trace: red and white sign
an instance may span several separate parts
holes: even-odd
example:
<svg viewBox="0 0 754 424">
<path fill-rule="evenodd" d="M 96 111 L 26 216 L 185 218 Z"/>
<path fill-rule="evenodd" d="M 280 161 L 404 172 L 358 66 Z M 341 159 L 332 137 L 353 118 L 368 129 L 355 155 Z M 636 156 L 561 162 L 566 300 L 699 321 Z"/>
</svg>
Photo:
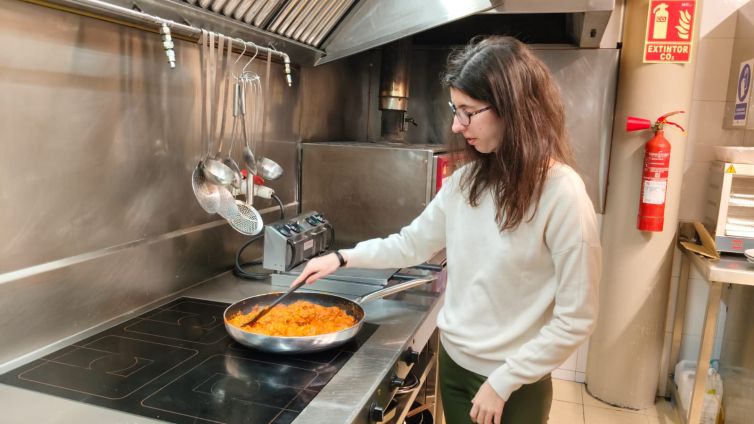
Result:
<svg viewBox="0 0 754 424">
<path fill-rule="evenodd" d="M 689 63 L 691 54 L 694 26 L 696 1 L 692 0 L 650 0 L 649 4 L 647 28 L 645 40 L 644 55 L 644 63 Z"/>
</svg>

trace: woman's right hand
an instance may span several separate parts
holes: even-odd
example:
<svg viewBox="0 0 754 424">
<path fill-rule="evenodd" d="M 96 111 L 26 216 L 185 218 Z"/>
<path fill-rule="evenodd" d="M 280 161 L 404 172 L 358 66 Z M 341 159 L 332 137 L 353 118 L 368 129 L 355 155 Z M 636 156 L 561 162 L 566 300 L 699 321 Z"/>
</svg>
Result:
<svg viewBox="0 0 754 424">
<path fill-rule="evenodd" d="M 340 261 L 334 252 L 326 255 L 310 259 L 301 273 L 291 284 L 292 287 L 306 278 L 306 284 L 311 284 L 319 279 L 331 274 L 337 270 L 340 266 Z"/>
</svg>

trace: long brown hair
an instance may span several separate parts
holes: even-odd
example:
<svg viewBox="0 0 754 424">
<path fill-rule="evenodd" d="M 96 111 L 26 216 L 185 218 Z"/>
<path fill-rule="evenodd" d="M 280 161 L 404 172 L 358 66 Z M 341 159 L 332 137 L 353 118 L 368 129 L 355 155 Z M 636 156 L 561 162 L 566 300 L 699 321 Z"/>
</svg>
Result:
<svg viewBox="0 0 754 424">
<path fill-rule="evenodd" d="M 516 228 L 524 219 L 531 220 L 537 208 L 552 160 L 572 165 L 572 152 L 566 136 L 564 111 L 559 91 L 545 65 L 522 43 L 511 37 L 492 36 L 481 39 L 474 39 L 464 48 L 450 54 L 442 84 L 461 91 L 473 98 L 490 104 L 503 122 L 503 134 L 498 150 L 488 154 L 479 153 L 459 135 L 452 136 L 451 143 L 455 149 L 462 143 L 471 162 L 463 175 L 461 189 L 468 189 L 469 203 L 476 207 L 483 192 L 490 188 L 496 207 L 496 221 L 501 231 Z M 531 217 L 525 216 L 533 205 Z"/>
</svg>

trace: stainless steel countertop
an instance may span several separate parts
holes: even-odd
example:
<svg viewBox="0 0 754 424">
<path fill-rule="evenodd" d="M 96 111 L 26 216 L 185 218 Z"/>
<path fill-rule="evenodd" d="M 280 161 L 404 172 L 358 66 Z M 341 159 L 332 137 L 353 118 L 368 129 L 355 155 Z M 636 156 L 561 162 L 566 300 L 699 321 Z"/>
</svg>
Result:
<svg viewBox="0 0 754 424">
<path fill-rule="evenodd" d="M 370 396 L 402 352 L 412 344 L 411 336 L 421 327 L 435 324 L 436 315 L 442 303 L 442 295 L 430 291 L 429 287 L 410 290 L 391 299 L 380 299 L 363 305 L 369 322 L 381 325 L 376 331 L 293 422 L 298 424 L 309 423 L 352 423 L 369 400 Z M 145 417 L 5 385 L 0 384 L 0 408 L 3 412 L 3 422 L 14 423 L 64 423 L 105 422 L 114 424 L 129 423 L 153 423 L 162 422 Z M 268 283 L 241 280 L 229 273 L 224 273 L 188 289 L 65 339 L 13 361 L 13 367 L 22 365 L 72 343 L 79 341 L 110 327 L 121 323 L 157 306 L 184 296 L 231 303 L 250 296 L 273 291 Z M 4 364 L 0 372 L 6 372 L 9 364 Z"/>
</svg>

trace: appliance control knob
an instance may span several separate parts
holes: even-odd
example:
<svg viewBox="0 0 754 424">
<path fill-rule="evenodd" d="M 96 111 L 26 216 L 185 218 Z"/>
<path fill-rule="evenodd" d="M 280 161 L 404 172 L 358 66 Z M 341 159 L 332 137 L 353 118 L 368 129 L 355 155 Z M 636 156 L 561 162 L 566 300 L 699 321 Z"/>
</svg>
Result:
<svg viewBox="0 0 754 424">
<path fill-rule="evenodd" d="M 390 389 L 394 389 L 400 387 L 405 383 L 405 379 L 403 378 L 398 377 L 397 375 L 393 375 L 390 381 L 389 385 Z"/>
<path fill-rule="evenodd" d="M 276 228 L 282 235 L 286 237 L 290 237 L 291 235 L 290 231 L 283 225 L 279 225 L 281 226 L 277 226 Z"/>
<path fill-rule="evenodd" d="M 374 422 L 379 422 L 383 421 L 385 416 L 385 412 L 384 408 L 380 406 L 375 403 L 373 403 L 370 408 L 370 419 Z"/>
<path fill-rule="evenodd" d="M 410 365 L 415 364 L 419 361 L 420 353 L 410 348 L 404 352 L 403 357 L 404 362 L 405 362 Z"/>
</svg>

